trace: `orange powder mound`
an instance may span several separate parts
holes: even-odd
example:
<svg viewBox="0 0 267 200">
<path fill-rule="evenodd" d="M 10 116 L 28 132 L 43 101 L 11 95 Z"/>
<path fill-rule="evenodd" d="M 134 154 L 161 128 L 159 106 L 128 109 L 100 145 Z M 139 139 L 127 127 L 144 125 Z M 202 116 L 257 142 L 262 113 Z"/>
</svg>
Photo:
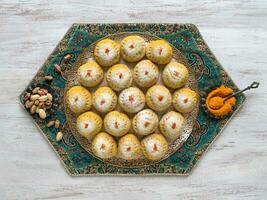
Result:
<svg viewBox="0 0 267 200">
<path fill-rule="evenodd" d="M 224 98 L 232 94 L 233 92 L 233 90 L 223 85 L 218 88 L 215 89 L 209 93 L 206 99 L 206 106 L 210 113 L 217 117 L 222 117 L 232 112 L 233 107 L 236 103 L 236 99 L 237 98 L 233 97 L 225 101 L 224 102 Z"/>
</svg>

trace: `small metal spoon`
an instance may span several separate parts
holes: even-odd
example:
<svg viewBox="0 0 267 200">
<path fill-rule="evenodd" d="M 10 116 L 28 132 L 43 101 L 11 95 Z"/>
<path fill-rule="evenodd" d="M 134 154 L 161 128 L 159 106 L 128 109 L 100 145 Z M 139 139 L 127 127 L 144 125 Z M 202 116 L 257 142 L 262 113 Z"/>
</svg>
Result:
<svg viewBox="0 0 267 200">
<path fill-rule="evenodd" d="M 259 82 L 255 82 L 255 80 L 251 85 L 245 88 L 244 89 L 234 93 L 228 96 L 223 98 L 224 99 L 223 102 L 224 102 L 232 97 L 236 96 L 241 93 L 245 92 L 247 90 L 254 89 L 259 87 Z"/>
<path fill-rule="evenodd" d="M 212 101 L 216 101 L 218 103 L 216 104 L 215 105 L 211 103 L 211 105 L 210 105 L 212 109 L 218 109 L 222 107 L 225 101 L 233 97 L 238 95 L 238 94 L 242 93 L 247 90 L 251 89 L 258 88 L 259 84 L 258 82 L 253 82 L 252 84 L 244 89 L 234 93 L 228 96 L 223 98 L 224 97 L 214 97 L 210 100 Z"/>
</svg>

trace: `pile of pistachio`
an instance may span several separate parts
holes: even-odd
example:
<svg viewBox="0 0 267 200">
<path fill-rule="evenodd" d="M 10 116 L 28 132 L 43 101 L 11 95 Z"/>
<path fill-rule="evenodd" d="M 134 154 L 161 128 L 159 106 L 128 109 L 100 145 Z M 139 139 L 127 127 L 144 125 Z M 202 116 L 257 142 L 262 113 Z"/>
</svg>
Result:
<svg viewBox="0 0 267 200">
<path fill-rule="evenodd" d="M 46 111 L 52 107 L 52 105 L 53 97 L 51 93 L 49 93 L 47 89 L 39 87 L 35 87 L 31 92 L 26 92 L 24 96 L 24 103 L 26 108 L 29 109 L 30 113 L 33 114 L 37 113 L 38 115 L 41 119 L 45 119 L 47 115 L 46 112 Z M 48 122 L 47 127 L 51 127 L 53 126 L 57 129 L 61 128 L 60 127 L 60 122 L 57 118 L 56 120 L 52 120 Z M 58 133 L 57 131 L 56 140 L 58 142 L 62 140 L 63 135 L 61 131 L 59 131 Z"/>
<path fill-rule="evenodd" d="M 35 88 L 30 91 L 31 92 L 26 92 L 24 96 L 23 97 L 25 107 L 29 110 L 31 114 L 33 114 L 37 113 L 39 117 L 39 118 L 44 119 L 47 117 L 47 110 L 51 108 L 52 106 L 53 101 L 53 97 L 51 93 L 49 93 L 47 89 L 39 87 L 35 87 Z M 59 120 L 55 119 L 48 122 L 46 125 L 48 128 L 53 127 L 57 129 L 58 131 L 56 135 L 56 141 L 59 142 L 61 141 L 63 137 L 63 133 L 58 130 L 62 127 Z M 60 74 L 64 79 L 63 72 L 59 64 L 55 64 L 54 67 L 55 72 Z M 66 63 L 72 58 L 72 54 L 66 54 L 64 57 L 64 62 Z M 47 76 L 44 76 L 44 80 L 49 81 L 49 82 L 53 80 L 53 76 L 49 75 L 45 75 Z"/>
<path fill-rule="evenodd" d="M 46 112 L 46 110 L 50 109 L 52 105 L 53 98 L 52 94 L 49 93 L 47 89 L 38 87 L 36 87 L 30 92 L 26 92 L 24 96 L 25 107 L 30 110 L 30 113 L 33 114 L 38 113 L 38 114 L 41 119 L 45 119 L 47 115 Z"/>
</svg>

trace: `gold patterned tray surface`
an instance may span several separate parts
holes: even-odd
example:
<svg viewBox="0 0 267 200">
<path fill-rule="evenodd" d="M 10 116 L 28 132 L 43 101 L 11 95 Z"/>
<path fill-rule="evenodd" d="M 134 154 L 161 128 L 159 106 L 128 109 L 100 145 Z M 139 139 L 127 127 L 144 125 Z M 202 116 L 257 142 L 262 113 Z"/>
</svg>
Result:
<svg viewBox="0 0 267 200">
<path fill-rule="evenodd" d="M 174 48 L 175 52 L 174 57 L 187 65 L 190 71 L 190 82 L 188 83 L 193 89 L 198 90 L 200 97 L 204 98 L 207 92 L 216 87 L 223 84 L 234 89 L 234 91 L 238 91 L 238 88 L 217 60 L 205 42 L 196 26 L 192 24 L 145 24 L 73 24 L 40 69 L 27 86 L 20 96 L 20 102 L 24 105 L 24 93 L 30 91 L 37 86 L 41 86 L 48 89 L 53 96 L 53 106 L 49 111 L 45 120 L 40 119 L 37 114 L 31 115 L 29 111 L 24 107 L 32 118 L 34 122 L 58 156 L 68 173 L 73 176 L 100 175 L 188 175 L 201 157 L 210 145 L 219 135 L 223 129 L 244 103 L 245 99 L 244 95 L 238 95 L 234 112 L 230 115 L 223 119 L 215 119 L 208 115 L 201 104 L 191 115 L 187 117 L 188 121 L 184 134 L 186 139 L 179 139 L 172 145 L 167 157 L 159 162 L 152 162 L 142 159 L 135 166 L 120 160 L 116 158 L 105 162 L 93 156 L 88 147 L 88 143 L 78 136 L 76 131 L 73 125 L 75 117 L 70 114 L 65 106 L 64 99 L 65 91 L 72 85 L 77 84 L 75 81 L 74 70 L 92 56 L 92 50 L 96 42 L 102 38 L 109 37 L 119 40 L 125 34 L 140 34 L 148 41 L 154 38 L 161 38 L 167 40 Z M 62 125 L 60 128 L 63 134 L 63 138 L 59 143 L 56 139 L 56 135 L 59 130 L 53 127 L 47 127 L 47 123 L 55 118 L 59 120 Z M 63 71 L 63 75 L 56 72 L 54 66 L 55 64 L 59 64 Z M 64 63 L 64 57 L 69 54 L 72 56 L 68 63 Z M 52 76 L 53 80 L 48 82 L 43 79 L 48 75 Z M 67 76 L 67 80 L 63 77 Z"/>
<path fill-rule="evenodd" d="M 155 163 L 159 162 L 165 159 L 178 150 L 181 145 L 186 141 L 192 131 L 194 124 L 196 120 L 198 109 L 199 104 L 197 104 L 193 111 L 182 115 L 185 117 L 185 124 L 183 128 L 182 134 L 175 140 L 168 140 L 169 145 L 169 149 L 166 155 L 161 159 L 157 161 L 151 161 L 147 159 L 143 156 L 136 160 L 126 160 L 116 156 L 112 158 L 104 160 L 98 157 L 102 161 L 113 165 L 127 167 L 141 167 Z M 98 41 L 85 48 L 82 52 L 77 59 L 77 60 L 70 69 L 65 72 L 66 83 L 65 92 L 72 87 L 80 84 L 77 79 L 77 72 L 78 68 L 89 60 L 94 60 L 94 56 L 93 54 L 95 46 Z M 92 152 L 91 145 L 91 141 L 84 137 L 79 134 L 76 127 L 76 120 L 78 116 L 71 111 L 66 104 L 66 101 L 64 101 L 65 105 L 65 110 L 67 121 L 72 132 L 75 138 L 86 151 L 94 156 Z M 194 91 L 198 91 L 197 84 L 194 73 L 192 69 L 188 67 L 189 65 L 184 55 L 176 48 L 172 45 L 173 51 L 173 58 L 174 60 L 187 66 L 189 73 L 189 79 L 184 87 L 188 87 L 194 90 Z M 161 39 L 157 37 L 149 34 L 141 33 L 129 33 L 120 33 L 106 36 L 100 40 L 108 38 L 120 43 L 123 38 L 128 36 L 135 35 L 141 36 L 147 43 L 153 40 Z M 102 86 L 108 86 L 106 79 L 106 72 L 109 67 L 102 67 L 105 73 L 103 82 L 95 87 L 89 88 L 89 90 L 92 94 L 97 89 Z M 133 63 L 127 62 L 121 58 L 119 62 L 127 65 L 130 69 L 132 71 L 137 62 Z M 156 112 L 159 119 L 166 113 L 170 111 L 176 111 L 171 105 L 166 111 L 162 112 Z M 142 90 L 145 95 L 148 88 L 141 88 L 133 82 L 131 86 L 137 87 Z M 104 119 L 105 114 L 99 112 L 93 108 L 92 111 L 96 113 Z M 131 121 L 134 115 L 135 114 L 130 113 L 126 113 Z M 157 84 L 163 85 L 161 75 L 158 80 Z M 124 112 L 118 104 L 115 110 L 122 112 Z M 159 65 L 160 75 L 165 65 Z M 176 90 L 170 89 L 171 95 L 172 93 Z M 131 127 L 129 133 L 134 133 Z M 155 132 L 161 132 L 158 128 Z M 121 93 L 120 92 L 116 92 L 117 96 Z M 137 135 L 141 141 L 142 137 Z M 150 107 L 145 106 L 144 110 L 145 109 Z M 103 131 L 105 131 L 103 127 Z"/>
</svg>

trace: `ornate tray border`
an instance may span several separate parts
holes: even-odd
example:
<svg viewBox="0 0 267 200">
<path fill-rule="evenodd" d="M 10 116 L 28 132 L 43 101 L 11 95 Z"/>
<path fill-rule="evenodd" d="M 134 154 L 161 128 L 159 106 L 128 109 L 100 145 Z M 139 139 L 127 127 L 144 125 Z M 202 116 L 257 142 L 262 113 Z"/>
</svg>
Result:
<svg viewBox="0 0 267 200">
<path fill-rule="evenodd" d="M 89 154 L 83 149 L 79 145 L 69 130 L 64 114 L 63 101 L 64 86 L 65 86 L 63 77 L 54 72 L 54 64 L 62 63 L 62 58 L 67 54 L 73 55 L 69 64 L 64 66 L 66 69 L 72 65 L 81 51 L 89 45 L 99 39 L 107 35 L 122 32 L 145 32 L 165 39 L 185 54 L 191 67 L 195 70 L 199 88 L 202 96 L 211 88 L 217 85 L 224 84 L 231 87 L 235 90 L 239 90 L 232 80 L 219 63 L 203 39 L 195 25 L 191 24 L 73 24 L 27 87 L 22 93 L 19 98 L 23 106 L 23 94 L 30 88 L 39 84 L 46 85 L 46 82 L 42 80 L 45 75 L 50 74 L 54 76 L 54 80 L 51 84 L 56 103 L 54 108 L 45 121 L 46 123 L 50 119 L 56 116 L 64 125 L 63 130 L 64 136 L 62 141 L 57 143 L 55 139 L 56 130 L 53 128 L 46 128 L 45 123 L 36 116 L 32 115 L 33 120 L 45 138 L 56 153 L 68 173 L 72 176 L 99 175 L 189 175 L 199 159 L 218 136 L 226 125 L 238 111 L 245 100 L 245 95 L 240 95 L 237 99 L 237 104 L 233 113 L 229 117 L 220 120 L 211 118 L 205 113 L 203 107 L 200 108 L 196 124 L 190 137 L 178 151 L 168 158 L 158 163 L 146 167 L 132 168 L 128 168 L 118 167 L 103 163 Z"/>
</svg>

